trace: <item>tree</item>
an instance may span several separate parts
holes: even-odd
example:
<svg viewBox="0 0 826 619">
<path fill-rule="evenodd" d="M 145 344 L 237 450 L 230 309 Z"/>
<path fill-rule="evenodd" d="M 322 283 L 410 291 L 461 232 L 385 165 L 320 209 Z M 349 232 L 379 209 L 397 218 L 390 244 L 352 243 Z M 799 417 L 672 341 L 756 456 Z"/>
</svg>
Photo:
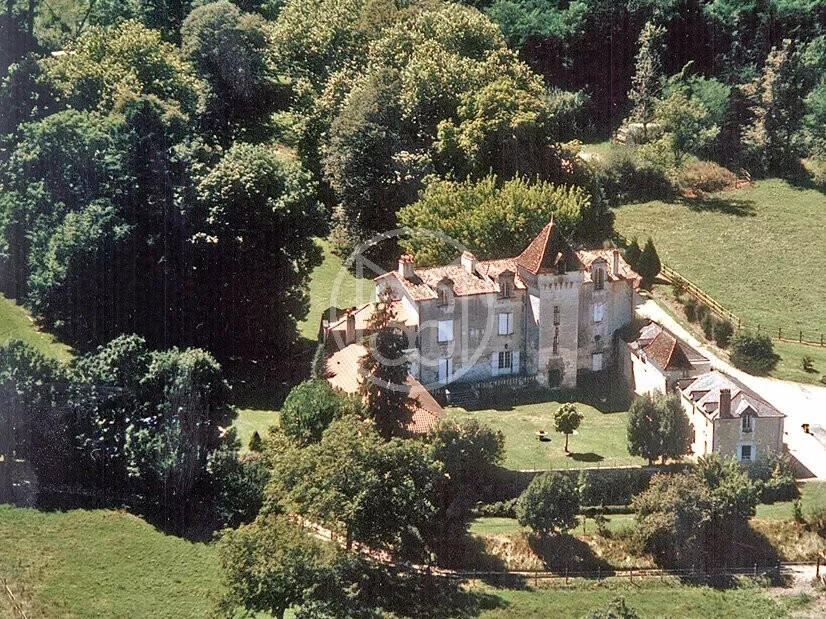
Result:
<svg viewBox="0 0 826 619">
<path fill-rule="evenodd" d="M 626 261 L 633 270 L 637 271 L 639 264 L 639 260 L 641 256 L 641 250 L 635 236 L 630 242 L 624 251 L 624 257 Z"/>
<path fill-rule="evenodd" d="M 635 534 L 643 546 L 664 564 L 686 567 L 699 565 L 705 552 L 705 535 L 711 507 L 711 497 L 708 489 L 694 474 L 683 473 L 675 475 L 653 475 L 648 489 L 634 497 L 632 504 L 636 513 L 637 528 Z"/>
<path fill-rule="evenodd" d="M 297 336 L 296 322 L 304 317 L 308 309 L 305 274 L 321 261 L 320 251 L 312 239 L 323 227 L 321 212 L 310 177 L 297 163 L 286 158 L 270 146 L 235 143 L 201 179 L 197 187 L 198 201 L 190 215 L 197 230 L 192 241 L 196 267 L 192 285 L 204 301 L 198 309 L 206 324 L 214 325 L 204 345 L 223 354 L 263 355 L 288 348 Z"/>
<path fill-rule="evenodd" d="M 418 201 L 402 209 L 399 214 L 399 222 L 412 230 L 410 237 L 401 240 L 400 244 L 416 257 L 417 263 L 424 265 L 445 264 L 456 257 L 456 247 L 425 231 L 435 230 L 459 242 L 481 259 L 501 258 L 512 255 L 514 250 L 526 247 L 552 217 L 564 236 L 585 240 L 586 231 L 599 236 L 612 228 L 612 214 L 598 215 L 591 210 L 591 199 L 582 188 L 555 185 L 544 181 L 531 182 L 521 177 L 502 182 L 495 176 L 490 175 L 478 181 L 433 181 L 422 193 Z"/>
<path fill-rule="evenodd" d="M 208 455 L 207 470 L 215 505 L 215 511 L 223 525 L 233 527 L 249 522 L 256 518 L 263 504 L 265 488 L 269 479 L 269 468 L 266 459 L 259 450 L 243 455 L 239 454 L 240 446 L 235 429 L 231 427 L 225 436 L 221 446 Z M 256 431 L 252 437 L 258 436 Z"/>
<path fill-rule="evenodd" d="M 320 441 L 323 433 L 334 420 L 359 412 L 360 406 L 356 398 L 335 391 L 325 379 L 311 379 L 298 385 L 292 389 L 285 400 L 281 410 L 280 425 L 283 432 L 300 446 L 304 446 Z"/>
<path fill-rule="evenodd" d="M 427 540 L 439 557 L 447 558 L 466 532 L 469 514 L 493 479 L 497 465 L 501 462 L 504 452 L 504 436 L 500 431 L 496 431 L 474 419 L 463 420 L 458 422 L 452 419 L 443 419 L 428 435 L 432 458 L 441 465 L 442 472 L 436 484 L 433 502 L 436 509 L 432 524 L 427 527 Z"/>
<path fill-rule="evenodd" d="M 183 57 L 193 63 L 206 86 L 201 96 L 204 108 L 201 120 L 207 131 L 214 131 L 222 136 L 227 145 L 233 135 L 242 132 L 246 141 L 265 139 L 268 135 L 269 118 L 275 109 L 285 102 L 286 96 L 277 79 L 275 68 L 270 60 L 272 56 L 269 32 L 265 20 L 259 16 L 243 13 L 233 2 L 221 1 L 198 6 L 187 17 L 181 29 L 181 46 Z"/>
<path fill-rule="evenodd" d="M 805 102 L 806 114 L 804 118 L 804 124 L 810 152 L 821 159 L 826 159 L 826 79 L 821 79 L 820 83 L 807 95 Z"/>
<path fill-rule="evenodd" d="M 260 435 L 257 430 L 253 432 L 250 438 L 248 446 L 249 451 L 255 453 L 259 453 L 263 451 L 264 446 L 263 441 Z"/>
<path fill-rule="evenodd" d="M 568 530 L 576 525 L 576 518 L 579 508 L 579 496 L 574 482 L 570 477 L 552 472 L 548 472 L 536 476 L 517 500 L 516 507 L 517 518 L 520 525 L 529 527 L 542 536 L 547 536 L 557 531 L 561 532 Z"/>
<path fill-rule="evenodd" d="M 351 416 L 333 422 L 320 441 L 302 449 L 290 448 L 271 451 L 273 462 L 273 477 L 268 491 L 271 503 L 280 505 L 312 519 L 343 530 L 349 548 L 354 539 L 379 547 L 404 544 L 415 530 L 423 534 L 425 525 L 431 521 L 434 513 L 431 497 L 439 468 L 430 457 L 427 446 L 420 443 L 395 439 L 385 442 L 370 425 Z"/>
<path fill-rule="evenodd" d="M 760 375 L 768 374 L 778 363 L 779 357 L 774 351 L 770 337 L 758 334 L 752 334 L 745 330 L 741 330 L 735 334 L 731 341 L 731 351 L 730 358 L 733 365 L 738 368 L 753 374 Z"/>
<path fill-rule="evenodd" d="M 689 98 L 681 92 L 675 92 L 667 98 L 656 102 L 654 117 L 665 134 L 662 138 L 667 141 L 673 153 L 675 161 L 678 167 L 682 165 L 687 155 L 700 155 L 709 147 L 718 136 L 720 129 L 713 121 L 709 112 L 699 100 Z"/>
<path fill-rule="evenodd" d="M 650 288 L 656 278 L 659 274 L 662 267 L 660 260 L 651 238 L 649 237 L 641 253 L 638 261 L 637 270 L 641 277 L 643 284 L 646 288 Z"/>
<path fill-rule="evenodd" d="M 713 530 L 720 533 L 734 533 L 738 527 L 745 526 L 750 518 L 754 516 L 759 497 L 759 489 L 750 479 L 747 473 L 734 458 L 720 456 L 719 454 L 712 454 L 699 459 L 696 474 L 709 489 L 711 498 L 711 508 L 709 516 Z"/>
<path fill-rule="evenodd" d="M 655 405 L 661 409 L 661 430 L 662 448 L 660 456 L 663 464 L 668 459 L 680 459 L 685 455 L 690 455 L 694 432 L 691 423 L 682 406 L 679 396 L 661 394 L 655 400 Z"/>
<path fill-rule="evenodd" d="M 360 361 L 360 369 L 362 377 L 361 391 L 364 398 L 367 415 L 375 421 L 378 430 L 385 438 L 402 433 L 406 428 L 412 415 L 412 406 L 409 398 L 408 375 L 408 362 L 404 351 L 407 347 L 406 337 L 394 323 L 396 316 L 390 292 L 384 292 L 379 298 L 367 326 L 367 332 L 370 333 L 368 351 Z"/>
<path fill-rule="evenodd" d="M 575 404 L 567 403 L 558 408 L 554 415 L 554 427 L 556 431 L 565 434 L 565 452 L 568 453 L 568 441 L 569 435 L 575 431 L 579 426 L 584 416 L 576 409 Z"/>
<path fill-rule="evenodd" d="M 318 581 L 323 565 L 334 552 L 332 548 L 306 534 L 295 524 L 280 516 L 271 515 L 234 530 L 226 530 L 219 543 L 219 555 L 226 587 L 220 606 L 226 616 L 232 616 L 239 606 L 253 612 L 266 612 L 280 619 L 288 608 L 303 602 L 306 592 Z"/>
<path fill-rule="evenodd" d="M 762 74 L 743 89 L 752 102 L 750 111 L 753 122 L 743 130 L 742 140 L 748 156 L 762 170 L 788 174 L 796 168 L 801 150 L 801 136 L 800 127 L 805 112 L 804 101 L 806 83 L 798 56 L 794 53 L 793 42 L 786 38 L 780 48 L 773 48 L 766 59 Z"/>
<path fill-rule="evenodd" d="M 663 464 L 667 458 L 678 459 L 690 452 L 693 434 L 690 422 L 682 407 L 678 397 L 657 394 L 653 397 L 637 396 L 631 406 L 627 429 L 628 450 L 631 455 L 636 455 L 647 459 L 650 466 L 658 458 L 662 458 Z"/>
<path fill-rule="evenodd" d="M 662 78 L 660 51 L 661 39 L 666 31 L 660 26 L 656 26 L 651 22 L 647 22 L 642 30 L 639 39 L 639 47 L 636 58 L 635 71 L 632 81 L 632 87 L 628 95 L 633 105 L 631 113 L 632 119 L 643 124 L 644 137 L 647 141 L 648 124 L 653 121 L 656 101 L 661 88 Z"/>
</svg>

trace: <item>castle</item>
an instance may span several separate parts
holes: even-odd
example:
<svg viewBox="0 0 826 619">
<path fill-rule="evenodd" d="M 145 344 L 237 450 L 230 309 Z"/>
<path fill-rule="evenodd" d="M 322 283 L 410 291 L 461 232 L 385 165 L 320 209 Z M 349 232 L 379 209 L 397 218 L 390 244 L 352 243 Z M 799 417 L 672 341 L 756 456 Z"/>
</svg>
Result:
<svg viewBox="0 0 826 619">
<path fill-rule="evenodd" d="M 402 256 L 397 269 L 375 278 L 377 295 L 387 292 L 397 301 L 397 321 L 408 337 L 411 374 L 426 385 L 445 385 L 452 382 L 476 382 L 509 375 L 531 376 L 548 387 L 575 387 L 579 372 L 599 372 L 615 362 L 615 333 L 633 321 L 633 294 L 640 282 L 639 276 L 628 266 L 617 249 L 573 250 L 552 219 L 521 254 L 513 258 L 481 261 L 465 251 L 457 264 L 428 268 L 414 268 L 410 256 Z"/>
</svg>

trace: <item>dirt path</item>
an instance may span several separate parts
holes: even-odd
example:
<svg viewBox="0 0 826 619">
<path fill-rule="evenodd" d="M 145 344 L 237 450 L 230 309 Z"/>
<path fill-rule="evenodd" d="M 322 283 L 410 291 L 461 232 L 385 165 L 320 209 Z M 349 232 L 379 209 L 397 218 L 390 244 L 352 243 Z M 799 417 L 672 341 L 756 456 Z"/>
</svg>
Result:
<svg viewBox="0 0 826 619">
<path fill-rule="evenodd" d="M 787 416 L 784 425 L 784 440 L 791 454 L 816 477 L 826 479 L 826 446 L 813 436 L 802 431 L 802 423 L 826 425 L 826 387 L 821 387 L 765 377 L 756 377 L 736 369 L 684 328 L 653 300 L 637 297 L 637 313 L 661 324 L 709 358 L 713 367 L 731 375 L 739 380 Z"/>
</svg>

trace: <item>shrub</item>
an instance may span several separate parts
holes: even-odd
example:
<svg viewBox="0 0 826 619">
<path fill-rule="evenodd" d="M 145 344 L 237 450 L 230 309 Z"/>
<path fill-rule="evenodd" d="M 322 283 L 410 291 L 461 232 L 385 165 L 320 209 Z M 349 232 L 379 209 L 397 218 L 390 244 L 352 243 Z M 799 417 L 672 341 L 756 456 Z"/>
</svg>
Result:
<svg viewBox="0 0 826 619">
<path fill-rule="evenodd" d="M 474 510 L 477 515 L 483 517 L 491 517 L 516 518 L 516 510 L 515 508 L 517 499 L 511 499 L 507 501 L 503 501 L 487 504 L 481 504 Z"/>
<path fill-rule="evenodd" d="M 697 319 L 697 312 L 698 304 L 696 300 L 692 297 L 688 297 L 684 304 L 684 309 L 686 317 L 690 322 L 695 322 Z"/>
<path fill-rule="evenodd" d="M 711 340 L 713 336 L 716 325 L 716 321 L 711 313 L 706 313 L 702 321 L 701 326 L 706 339 Z"/>
<path fill-rule="evenodd" d="M 805 371 L 810 373 L 815 371 L 814 366 L 814 361 L 812 357 L 808 355 L 804 355 L 801 361 L 802 369 Z"/>
<path fill-rule="evenodd" d="M 731 171 L 713 162 L 707 161 L 697 161 L 685 164 L 677 174 L 676 183 L 680 191 L 686 193 L 712 193 L 726 189 L 734 185 L 737 177 Z"/>
<path fill-rule="evenodd" d="M 676 299 L 680 300 L 683 294 L 685 293 L 686 289 L 684 282 L 680 279 L 675 278 L 672 282 L 672 290 L 674 295 Z"/>
<path fill-rule="evenodd" d="M 696 320 L 702 324 L 709 311 L 708 307 L 703 304 L 698 302 L 696 309 Z"/>
<path fill-rule="evenodd" d="M 609 155 L 596 161 L 596 177 L 605 198 L 613 205 L 666 198 L 674 193 L 672 185 L 667 176 L 659 169 L 639 161 L 632 148 L 614 148 Z"/>
<path fill-rule="evenodd" d="M 281 426 L 285 434 L 301 446 L 320 441 L 323 432 L 334 420 L 349 414 L 358 412 L 358 401 L 353 397 L 343 395 L 333 389 L 325 379 L 312 379 L 303 382 L 292 389 L 284 402 L 281 413 Z"/>
<path fill-rule="evenodd" d="M 650 288 L 659 273 L 661 269 L 661 262 L 652 239 L 649 237 L 641 253 L 637 271 L 642 278 L 643 284 L 646 288 Z"/>
<path fill-rule="evenodd" d="M 635 270 L 637 269 L 641 253 L 641 249 L 635 236 L 624 250 L 624 258 L 630 267 Z"/>
<path fill-rule="evenodd" d="M 575 483 L 570 477 L 551 472 L 536 476 L 516 502 L 516 513 L 519 524 L 523 526 L 528 526 L 539 535 L 546 536 L 557 531 L 566 531 L 576 525 L 576 516 L 579 510 L 579 496 Z"/>
<path fill-rule="evenodd" d="M 722 320 L 717 322 L 714 328 L 714 338 L 717 344 L 721 348 L 726 348 L 729 344 L 734 331 L 730 322 L 726 320 Z"/>
<path fill-rule="evenodd" d="M 263 451 L 263 441 L 258 431 L 254 431 L 250 439 L 248 444 L 248 448 L 250 452 L 258 453 Z"/>
<path fill-rule="evenodd" d="M 731 362 L 736 367 L 753 374 L 760 375 L 769 373 L 777 364 L 780 357 L 774 352 L 771 340 L 768 336 L 752 334 L 745 331 L 740 331 L 733 338 L 731 344 Z"/>
</svg>

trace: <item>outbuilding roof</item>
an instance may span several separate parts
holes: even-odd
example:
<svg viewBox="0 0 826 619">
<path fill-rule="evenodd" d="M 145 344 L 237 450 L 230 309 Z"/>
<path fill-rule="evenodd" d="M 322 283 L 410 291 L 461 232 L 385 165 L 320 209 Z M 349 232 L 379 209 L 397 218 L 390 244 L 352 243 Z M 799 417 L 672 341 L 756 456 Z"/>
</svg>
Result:
<svg viewBox="0 0 826 619">
<path fill-rule="evenodd" d="M 747 413 L 757 417 L 776 418 L 786 416 L 734 378 L 717 370 L 712 370 L 699 376 L 681 388 L 682 393 L 696 404 L 709 418 L 714 419 L 720 416 L 719 406 L 721 390 L 728 390 L 731 397 L 730 412 L 733 417 L 739 417 Z"/>
</svg>

